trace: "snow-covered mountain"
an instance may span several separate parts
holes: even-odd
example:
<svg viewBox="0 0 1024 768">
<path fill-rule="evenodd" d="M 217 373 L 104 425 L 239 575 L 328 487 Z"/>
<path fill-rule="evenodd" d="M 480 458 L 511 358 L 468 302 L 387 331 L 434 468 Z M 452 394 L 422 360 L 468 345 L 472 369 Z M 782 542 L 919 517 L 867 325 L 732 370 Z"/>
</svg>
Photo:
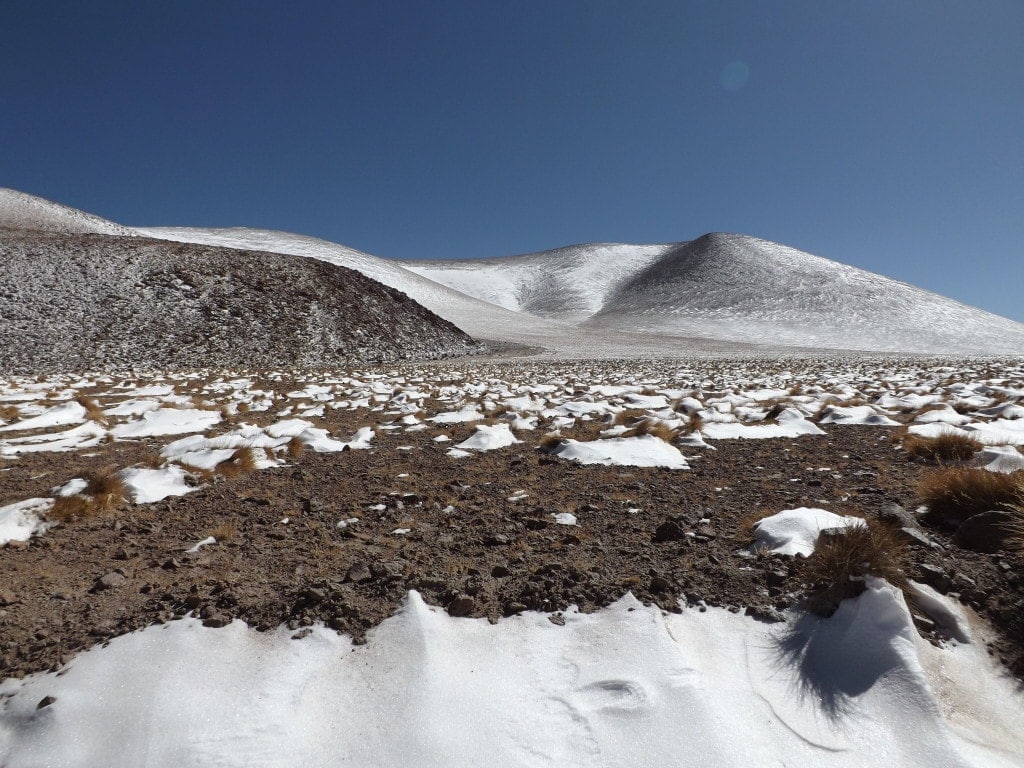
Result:
<svg viewBox="0 0 1024 768">
<path fill-rule="evenodd" d="M 130 230 L 141 236 L 232 248 L 304 256 L 348 267 L 404 293 L 474 337 L 542 347 L 569 356 L 632 356 L 842 349 L 880 352 L 979 355 L 1024 353 L 1024 325 L 886 277 L 753 237 L 715 233 L 687 242 L 657 245 L 589 244 L 512 257 L 440 261 L 403 261 L 381 258 L 317 238 L 267 230 L 160 227 Z M 0 226 L 18 226 L 27 208 L 46 211 L 49 217 L 35 216 L 33 228 L 79 226 L 85 214 L 7 190 L 0 190 Z M 119 227 L 112 223 L 88 217 L 92 226 Z"/>
</svg>

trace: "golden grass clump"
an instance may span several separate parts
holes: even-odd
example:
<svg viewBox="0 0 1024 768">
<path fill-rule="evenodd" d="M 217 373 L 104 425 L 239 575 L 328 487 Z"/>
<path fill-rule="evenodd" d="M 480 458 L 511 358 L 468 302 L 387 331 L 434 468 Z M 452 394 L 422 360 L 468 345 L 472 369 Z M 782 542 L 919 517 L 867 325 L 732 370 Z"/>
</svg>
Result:
<svg viewBox="0 0 1024 768">
<path fill-rule="evenodd" d="M 298 435 L 294 435 L 289 441 L 286 446 L 287 454 L 289 458 L 294 460 L 300 458 L 304 453 L 306 448 L 305 444 Z"/>
<path fill-rule="evenodd" d="M 983 448 L 983 443 L 970 437 L 953 433 L 946 433 L 933 438 L 927 438 L 911 435 L 903 439 L 903 447 L 907 454 L 917 459 L 934 463 L 945 463 L 969 460 L 975 453 Z"/>
<path fill-rule="evenodd" d="M 699 414 L 695 413 L 690 416 L 690 420 L 684 427 L 682 431 L 682 435 L 690 435 L 700 431 L 703 426 L 703 419 Z"/>
<path fill-rule="evenodd" d="M 226 541 L 234 538 L 238 535 L 239 531 L 235 524 L 228 522 L 224 522 L 212 529 L 209 535 L 219 542 Z"/>
<path fill-rule="evenodd" d="M 20 419 L 21 415 L 20 409 L 12 405 L 0 405 L 0 419 L 9 422 Z"/>
<path fill-rule="evenodd" d="M 865 588 L 865 576 L 872 576 L 884 579 L 895 586 L 901 587 L 906 583 L 903 571 L 904 546 L 896 531 L 887 525 L 876 522 L 870 525 L 858 525 L 821 532 L 813 554 L 807 559 L 805 577 L 813 587 L 807 603 L 814 612 L 831 614 L 842 600 L 859 595 Z"/>
<path fill-rule="evenodd" d="M 958 525 L 972 515 L 991 510 L 1009 510 L 1024 497 L 1024 471 L 1009 473 L 998 473 L 979 468 L 947 467 L 924 474 L 919 483 L 917 496 L 930 508 L 924 519 L 928 522 L 951 525 Z"/>
<path fill-rule="evenodd" d="M 217 464 L 214 470 L 215 474 L 228 478 L 238 477 L 252 472 L 256 466 L 256 459 L 252 449 L 247 447 L 237 449 L 230 458 Z"/>
<path fill-rule="evenodd" d="M 79 494 L 55 497 L 53 505 L 45 516 L 50 520 L 65 523 L 75 519 L 88 516 L 89 499 Z"/>
<path fill-rule="evenodd" d="M 111 511 L 127 498 L 128 491 L 121 475 L 113 465 L 86 476 L 87 484 L 81 494 L 91 498 L 90 506 L 96 512 Z"/>
<path fill-rule="evenodd" d="M 107 424 L 108 420 L 98 402 L 93 398 L 84 395 L 80 395 L 74 399 L 79 404 L 85 409 L 87 418 L 100 424 Z"/>
<path fill-rule="evenodd" d="M 538 446 L 540 450 L 551 452 L 555 451 L 564 441 L 564 439 L 560 434 L 550 433 L 543 436 L 540 441 Z"/>
<path fill-rule="evenodd" d="M 677 430 L 673 429 L 663 422 L 652 419 L 644 419 L 632 425 L 628 431 L 623 433 L 621 437 L 631 437 L 645 435 L 650 435 L 661 439 L 667 442 L 672 442 L 678 434 Z"/>
</svg>

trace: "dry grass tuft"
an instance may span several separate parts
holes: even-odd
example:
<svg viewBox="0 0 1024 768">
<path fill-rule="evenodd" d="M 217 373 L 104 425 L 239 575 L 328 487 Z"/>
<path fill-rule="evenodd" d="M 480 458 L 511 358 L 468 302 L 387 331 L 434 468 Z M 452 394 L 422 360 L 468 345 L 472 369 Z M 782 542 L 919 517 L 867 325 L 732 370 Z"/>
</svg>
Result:
<svg viewBox="0 0 1024 768">
<path fill-rule="evenodd" d="M 632 426 L 630 430 L 622 434 L 622 437 L 631 437 L 645 435 L 649 435 L 660 438 L 666 442 L 672 442 L 679 432 L 673 429 L 663 422 L 651 419 L 643 419 Z"/>
<path fill-rule="evenodd" d="M 127 498 L 127 489 L 122 477 L 114 466 L 109 466 L 87 476 L 87 484 L 81 495 L 92 498 L 89 505 L 94 513 L 112 511 Z"/>
<path fill-rule="evenodd" d="M 85 408 L 87 418 L 100 424 L 107 424 L 108 420 L 98 402 L 93 398 L 84 395 L 80 395 L 74 399 L 79 404 Z"/>
<path fill-rule="evenodd" d="M 1008 509 L 1012 516 L 1012 520 L 1008 526 L 1007 543 L 1019 552 L 1024 552 L 1024 495 L 1018 501 L 1011 505 Z"/>
<path fill-rule="evenodd" d="M 933 438 L 925 438 L 912 435 L 905 438 L 903 442 L 903 447 L 907 454 L 918 459 L 934 463 L 945 463 L 969 460 L 975 453 L 983 448 L 982 443 L 970 437 L 949 433 Z"/>
<path fill-rule="evenodd" d="M 552 452 L 564 443 L 564 439 L 561 435 L 550 433 L 543 436 L 540 441 L 538 447 L 540 450 Z"/>
<path fill-rule="evenodd" d="M 295 460 L 301 458 L 306 449 L 306 446 L 297 434 L 291 438 L 285 447 L 289 458 Z"/>
<path fill-rule="evenodd" d="M 865 577 L 874 575 L 902 588 L 906 581 L 903 571 L 904 553 L 903 543 L 894 529 L 879 522 L 821 532 L 814 552 L 807 560 L 805 577 L 812 586 L 812 592 L 808 599 L 808 606 L 817 613 L 831 614 L 842 600 L 859 595 L 865 588 Z"/>
<path fill-rule="evenodd" d="M 0 408 L 0 419 L 10 422 L 20 419 L 21 415 L 20 409 L 12 405 L 2 405 Z"/>
<path fill-rule="evenodd" d="M 76 495 L 56 497 L 53 505 L 46 515 L 49 520 L 65 523 L 75 519 L 88 516 L 89 499 L 81 495 Z"/>
<path fill-rule="evenodd" d="M 1024 497 L 1024 470 L 1006 474 L 975 468 L 948 467 L 930 472 L 921 478 L 918 488 L 918 497 L 930 508 L 926 516 L 926 521 L 957 525 L 973 515 L 990 510 L 1009 510 Z"/>
<path fill-rule="evenodd" d="M 239 532 L 237 526 L 230 522 L 226 522 L 220 524 L 211 530 L 210 535 L 219 542 L 230 540 L 236 537 Z"/>
<path fill-rule="evenodd" d="M 256 463 L 256 458 L 251 448 L 238 448 L 230 458 L 218 464 L 214 469 L 215 474 L 228 478 L 238 477 L 250 473 L 255 469 Z"/>
<path fill-rule="evenodd" d="M 703 426 L 703 420 L 696 412 L 690 416 L 690 420 L 684 427 L 681 434 L 685 435 L 689 435 L 700 431 Z"/>
</svg>

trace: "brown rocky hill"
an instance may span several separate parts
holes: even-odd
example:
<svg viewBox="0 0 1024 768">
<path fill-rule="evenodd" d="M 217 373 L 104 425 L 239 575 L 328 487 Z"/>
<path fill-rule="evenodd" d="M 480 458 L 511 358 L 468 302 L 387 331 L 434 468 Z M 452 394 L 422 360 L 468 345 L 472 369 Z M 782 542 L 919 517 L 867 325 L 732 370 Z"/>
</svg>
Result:
<svg viewBox="0 0 1024 768">
<path fill-rule="evenodd" d="M 451 357 L 476 352 L 480 346 L 466 334 L 401 293 L 345 267 L 299 257 L 112 235 L 47 233 L 23 230 L 0 230 L 0 319 L 0 374 L 33 374 L 65 371 L 143 369 L 190 369 L 208 367 L 323 367 L 343 364 Z"/>
</svg>

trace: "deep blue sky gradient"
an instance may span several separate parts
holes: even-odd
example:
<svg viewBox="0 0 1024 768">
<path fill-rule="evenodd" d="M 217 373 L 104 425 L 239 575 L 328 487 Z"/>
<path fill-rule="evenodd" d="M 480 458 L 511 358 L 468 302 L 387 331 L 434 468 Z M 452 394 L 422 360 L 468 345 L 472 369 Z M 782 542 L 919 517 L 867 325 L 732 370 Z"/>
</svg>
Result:
<svg viewBox="0 0 1024 768">
<path fill-rule="evenodd" d="M 756 235 L 904 280 L 1024 321 L 1024 1 L 1017 0 L 698 0 L 667 2 L 624 0 L 318 2 L 91 0 L 0 0 L 0 183 L 131 225 L 257 226 L 320 236 L 379 255 L 406 258 L 458 258 L 523 253 L 587 241 L 670 242 L 720 230 Z"/>
</svg>

